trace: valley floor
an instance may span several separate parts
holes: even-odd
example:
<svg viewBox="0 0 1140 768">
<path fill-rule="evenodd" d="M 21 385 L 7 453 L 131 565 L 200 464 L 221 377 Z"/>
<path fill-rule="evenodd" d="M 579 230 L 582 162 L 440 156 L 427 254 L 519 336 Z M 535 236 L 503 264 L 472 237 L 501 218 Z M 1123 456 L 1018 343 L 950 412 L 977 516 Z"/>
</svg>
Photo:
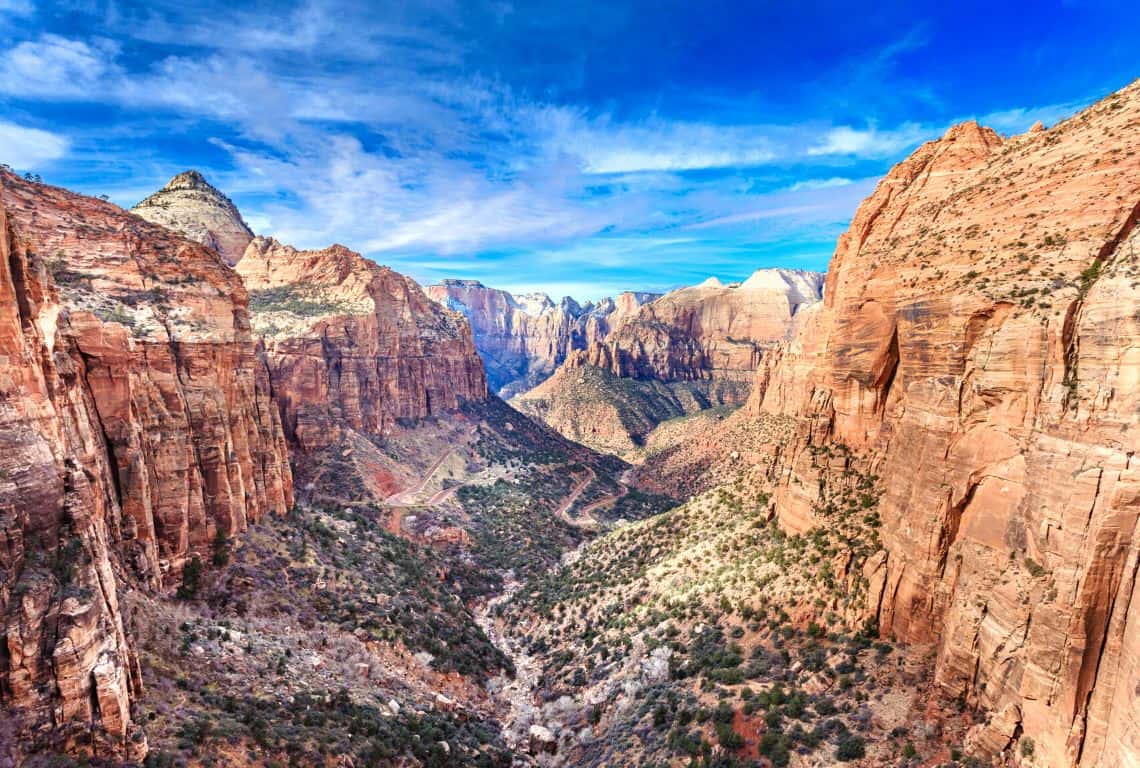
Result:
<svg viewBox="0 0 1140 768">
<path fill-rule="evenodd" d="M 745 468 L 790 429 L 784 422 L 738 421 L 724 408 L 666 423 L 651 438 L 645 463 L 634 468 L 565 440 L 497 401 L 378 439 L 355 435 L 298 465 L 299 503 L 286 517 L 263 521 L 234 543 L 221 543 L 174 600 L 130 596 L 131 624 L 147 689 L 143 716 L 152 748 L 148 766 L 677 766 L 966 765 L 959 752 L 969 714 L 931 710 L 930 649 L 883 643 L 864 621 L 865 564 L 878 551 L 877 478 L 851 471 L 845 485 L 826 494 L 828 525 L 793 537 L 777 527 L 764 480 Z M 639 477 L 693 497 L 682 504 L 626 484 Z"/>
</svg>

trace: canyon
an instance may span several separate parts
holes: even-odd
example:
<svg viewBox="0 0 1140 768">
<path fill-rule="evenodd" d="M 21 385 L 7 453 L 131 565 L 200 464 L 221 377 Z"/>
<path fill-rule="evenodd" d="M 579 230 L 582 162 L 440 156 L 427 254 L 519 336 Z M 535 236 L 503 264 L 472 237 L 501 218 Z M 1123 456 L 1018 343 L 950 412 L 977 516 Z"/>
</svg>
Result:
<svg viewBox="0 0 1140 768">
<path fill-rule="evenodd" d="M 605 339 L 613 328 L 657 296 L 651 293 L 625 292 L 617 297 L 581 304 L 566 296 L 557 305 L 546 294 L 538 293 L 515 296 L 503 290 L 486 287 L 477 281 L 452 279 L 429 287 L 427 292 L 431 298 L 465 315 L 471 324 L 476 345 L 483 358 L 491 388 L 505 399 L 532 389 L 550 376 L 572 351 Z"/>
<path fill-rule="evenodd" d="M 0 762 L 37 765 L 54 758 L 152 765 L 748 765 L 1131 766 L 1140 762 L 1140 482 L 1132 465 L 1140 391 L 1140 80 L 1056 125 L 1007 138 L 973 121 L 957 124 L 895 166 L 862 203 L 835 248 L 827 274 L 764 269 L 739 284 L 706 284 L 579 305 L 453 279 L 428 288 L 341 245 L 303 250 L 251 233 L 234 204 L 196 172 L 182 173 L 133 212 L 0 170 Z"/>
<path fill-rule="evenodd" d="M 761 269 L 741 283 L 725 285 L 713 277 L 699 285 L 673 290 L 614 321 L 608 333 L 571 353 L 549 379 L 510 400 L 516 408 L 545 422 L 565 436 L 594 448 L 636 459 L 651 433 L 660 423 L 718 406 L 740 406 L 746 401 L 762 357 L 791 335 L 808 309 L 820 300 L 823 283 L 822 273 L 780 269 Z"/>
</svg>

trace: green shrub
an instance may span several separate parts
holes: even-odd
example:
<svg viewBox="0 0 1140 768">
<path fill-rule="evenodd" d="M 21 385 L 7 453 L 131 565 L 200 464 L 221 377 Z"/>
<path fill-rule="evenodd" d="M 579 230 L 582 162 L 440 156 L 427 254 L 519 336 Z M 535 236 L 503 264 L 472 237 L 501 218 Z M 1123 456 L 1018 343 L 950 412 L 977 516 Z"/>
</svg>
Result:
<svg viewBox="0 0 1140 768">
<path fill-rule="evenodd" d="M 863 758 L 866 752 L 864 739 L 858 736 L 848 736 L 839 742 L 836 752 L 836 758 L 842 762 L 848 762 Z"/>
</svg>

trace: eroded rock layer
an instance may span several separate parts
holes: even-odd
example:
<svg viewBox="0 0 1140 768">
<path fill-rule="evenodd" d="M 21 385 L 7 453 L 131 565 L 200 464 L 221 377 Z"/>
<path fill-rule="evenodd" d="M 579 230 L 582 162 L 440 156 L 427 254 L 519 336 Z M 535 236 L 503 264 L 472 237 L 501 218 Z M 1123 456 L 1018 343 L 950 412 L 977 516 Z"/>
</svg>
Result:
<svg viewBox="0 0 1140 768">
<path fill-rule="evenodd" d="M 882 477 L 882 556 L 868 561 L 869 614 L 886 636 L 937 644 L 936 681 L 943 692 L 988 714 L 971 735 L 969 749 L 1017 762 L 1032 753 L 1036 765 L 1125 766 L 1140 763 L 1140 595 L 1138 591 L 1140 479 L 1134 466 L 1140 408 L 1140 85 L 1134 85 L 1048 130 L 1007 139 L 973 123 L 960 124 L 895 167 L 860 208 L 832 258 L 824 300 L 786 349 L 764 361 L 749 407 L 753 413 L 797 418 L 799 436 L 772 464 L 782 525 L 801 532 L 818 524 L 821 490 L 851 467 L 845 461 L 821 471 L 811 457 L 826 446 L 844 445 Z"/>
<path fill-rule="evenodd" d="M 739 406 L 748 398 L 756 370 L 762 357 L 790 335 L 810 308 L 819 302 L 824 277 L 821 273 L 765 268 L 754 273 L 746 282 L 725 286 L 713 277 L 700 285 L 675 290 L 616 319 L 603 339 L 590 341 L 584 349 L 571 352 L 555 374 L 533 389 L 511 400 L 517 409 L 542 420 L 567 437 L 601 450 L 631 457 L 660 422 L 720 405 Z"/>
<path fill-rule="evenodd" d="M 117 592 L 126 585 L 159 590 L 177 584 L 185 562 L 267 512 L 282 512 L 291 505 L 291 479 L 283 433 L 269 393 L 269 379 L 253 348 L 241 282 L 211 251 L 105 203 L 0 173 L 0 619 L 5 623 L 0 652 L 0 703 L 15 719 L 5 725 L 17 737 L 2 746 L 14 756 L 45 746 L 91 750 L 103 756 L 141 757 L 146 741 L 132 719 L 132 701 L 140 694 L 140 682 Z"/>
<path fill-rule="evenodd" d="M 465 318 L 429 299 L 414 281 L 338 245 L 319 251 L 302 251 L 260 237 L 252 242 L 236 268 L 250 292 L 254 328 L 263 340 L 275 392 L 288 436 L 308 451 L 335 443 L 345 428 L 368 434 L 382 434 L 400 419 L 421 419 L 455 409 L 464 401 L 483 401 L 487 396 L 486 376 Z"/>
<path fill-rule="evenodd" d="M 799 311 L 820 300 L 823 280 L 822 273 L 777 269 L 762 269 L 742 283 L 725 286 L 713 277 L 697 286 L 672 291 L 621 320 L 603 341 L 590 344 L 586 351 L 587 362 L 626 378 L 677 381 L 709 379 L 749 382 L 765 350 L 788 337 Z"/>
<path fill-rule="evenodd" d="M 218 252 L 228 264 L 233 265 L 240 259 L 254 235 L 231 200 L 209 183 L 199 172 L 191 170 L 177 175 L 164 187 L 135 206 L 131 212 L 149 221 L 169 228 Z"/>
<path fill-rule="evenodd" d="M 552 374 L 570 352 L 604 340 L 612 329 L 657 294 L 626 292 L 613 299 L 607 298 L 595 303 L 579 304 L 567 296 L 557 305 L 547 295 L 538 293 L 519 296 L 469 280 L 446 280 L 427 289 L 431 298 L 465 315 L 471 324 L 476 345 L 484 361 L 490 387 L 506 399 L 536 386 Z"/>
</svg>

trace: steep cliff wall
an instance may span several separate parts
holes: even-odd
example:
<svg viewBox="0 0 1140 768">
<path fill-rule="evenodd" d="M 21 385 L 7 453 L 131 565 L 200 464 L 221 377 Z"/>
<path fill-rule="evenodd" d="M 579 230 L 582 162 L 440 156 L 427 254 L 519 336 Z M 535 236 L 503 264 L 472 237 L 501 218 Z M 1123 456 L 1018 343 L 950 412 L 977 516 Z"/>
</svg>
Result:
<svg viewBox="0 0 1140 768">
<path fill-rule="evenodd" d="M 319 251 L 302 251 L 260 237 L 253 242 L 236 268 L 250 292 L 254 328 L 263 340 L 277 400 L 283 415 L 287 435 L 308 451 L 337 442 L 343 429 L 382 435 L 401 419 L 419 419 L 452 410 L 464 402 L 487 399 L 486 377 L 465 319 L 428 298 L 414 281 L 338 245 Z"/>
<path fill-rule="evenodd" d="M 724 285 L 713 277 L 700 285 L 672 291 L 619 321 L 604 340 L 587 346 L 586 357 L 590 364 L 608 369 L 624 378 L 682 381 L 712 379 L 750 383 L 763 352 L 788 337 L 800 310 L 820 300 L 823 281 L 822 273 L 764 268 L 739 285 Z"/>
<path fill-rule="evenodd" d="M 794 341 L 763 364 L 749 407 L 754 414 L 796 418 L 798 438 L 773 463 L 777 512 L 784 526 L 801 531 L 817 524 L 821 489 L 844 473 L 844 461 L 821 473 L 811 456 L 821 446 L 844 444 L 883 480 L 880 509 L 885 557 L 869 560 L 870 614 L 885 635 L 937 645 L 936 680 L 943 693 L 979 707 L 989 717 L 972 732 L 970 748 L 1016 762 L 1032 740 L 1035 765 L 1134 766 L 1140 759 L 1140 597 L 1138 590 L 1140 479 L 1134 466 L 1140 398 L 1140 247 L 1140 85 L 1134 85 L 1052 128 L 1006 140 L 974 123 L 960 124 L 895 167 L 860 208 L 833 256 L 822 307 L 811 314 Z"/>
<path fill-rule="evenodd" d="M 649 434 L 660 422 L 718 405 L 741 405 L 748 397 L 756 369 L 764 355 L 792 333 L 808 310 L 820 301 L 823 273 L 767 269 L 757 271 L 744 283 L 725 286 L 713 277 L 701 285 L 676 290 L 634 309 L 629 308 L 611 321 L 606 335 L 569 354 L 553 376 L 510 402 L 518 409 L 545 422 L 565 436 L 602 451 L 634 458 Z"/>
<path fill-rule="evenodd" d="M 146 741 L 132 720 L 131 705 L 141 686 L 117 596 L 124 584 L 159 590 L 175 585 L 190 555 L 206 552 L 218 532 L 228 537 L 267 512 L 283 512 L 291 503 L 291 481 L 283 433 L 268 391 L 268 376 L 253 351 L 241 282 L 208 250 L 106 204 L 0 172 L 0 619 L 5 623 L 0 652 L 0 703 L 15 719 L 8 725 L 17 738 L 1 748 L 17 752 L 47 746 L 91 750 L 103 756 L 140 757 Z"/>
<path fill-rule="evenodd" d="M 427 289 L 431 298 L 465 315 L 471 324 L 476 345 L 484 361 L 490 387 L 506 398 L 528 391 L 550 376 L 571 351 L 604 340 L 613 327 L 632 314 L 643 304 L 655 298 L 657 294 L 626 292 L 617 298 L 581 305 L 567 297 L 557 304 L 544 294 L 518 296 L 468 280 L 446 280 Z"/>
</svg>

